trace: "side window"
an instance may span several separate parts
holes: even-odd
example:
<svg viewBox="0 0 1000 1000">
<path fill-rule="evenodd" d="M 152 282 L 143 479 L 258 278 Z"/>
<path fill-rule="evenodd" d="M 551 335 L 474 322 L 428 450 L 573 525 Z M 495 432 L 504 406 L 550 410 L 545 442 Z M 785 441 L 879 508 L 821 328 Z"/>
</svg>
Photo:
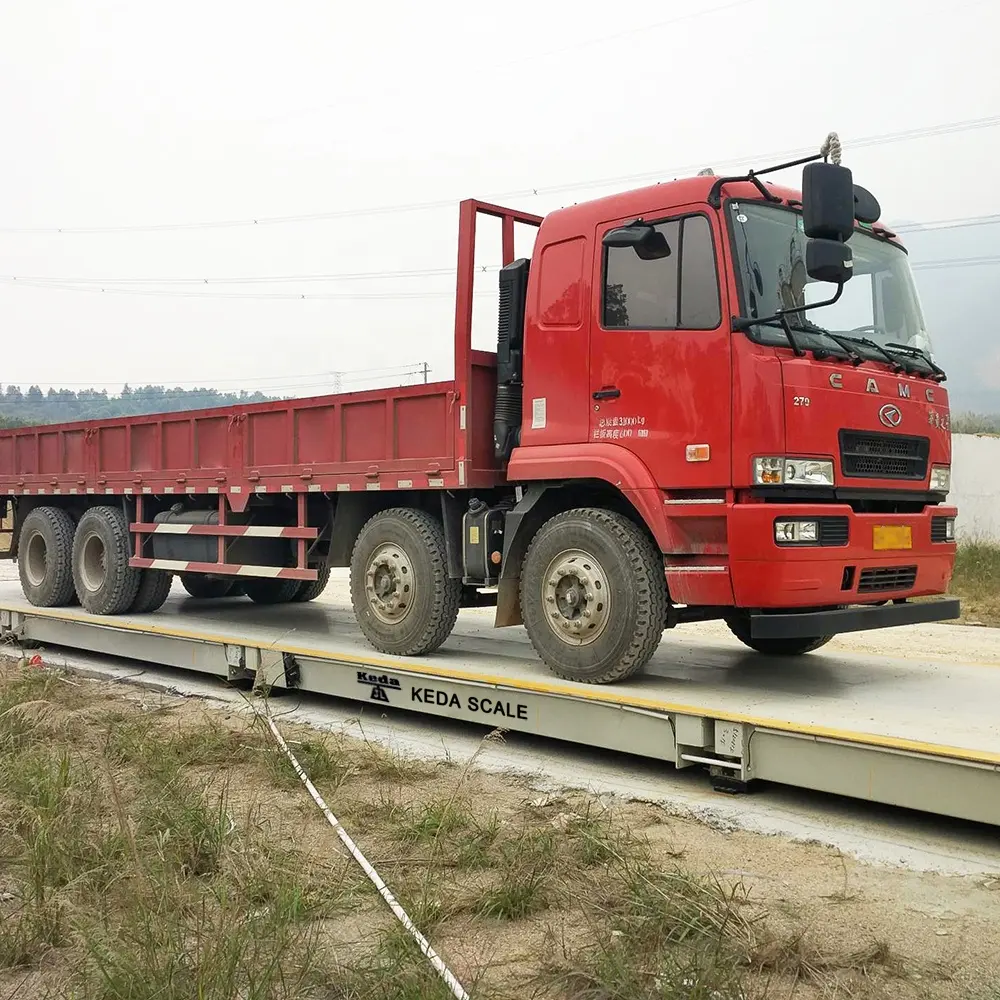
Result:
<svg viewBox="0 0 1000 1000">
<path fill-rule="evenodd" d="M 711 231 L 708 220 L 703 216 L 690 216 L 683 220 L 681 252 L 681 289 L 678 327 L 690 329 L 716 329 L 721 322 L 719 283 Z"/>
<path fill-rule="evenodd" d="M 662 260 L 642 261 L 631 248 L 609 248 L 606 252 L 602 324 L 607 329 L 714 329 L 722 322 L 715 257 L 709 222 L 703 215 L 696 215 L 662 223 L 654 227 L 666 237 L 672 253 Z"/>
</svg>

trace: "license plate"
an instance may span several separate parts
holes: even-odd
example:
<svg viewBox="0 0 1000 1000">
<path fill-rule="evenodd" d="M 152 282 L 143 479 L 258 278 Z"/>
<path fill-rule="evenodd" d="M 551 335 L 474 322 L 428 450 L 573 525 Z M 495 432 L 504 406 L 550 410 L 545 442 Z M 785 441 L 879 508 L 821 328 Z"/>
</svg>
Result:
<svg viewBox="0 0 1000 1000">
<path fill-rule="evenodd" d="M 912 549 L 912 531 L 910 526 L 886 525 L 875 525 L 873 529 L 873 548 L 877 551 L 904 549 Z"/>
</svg>

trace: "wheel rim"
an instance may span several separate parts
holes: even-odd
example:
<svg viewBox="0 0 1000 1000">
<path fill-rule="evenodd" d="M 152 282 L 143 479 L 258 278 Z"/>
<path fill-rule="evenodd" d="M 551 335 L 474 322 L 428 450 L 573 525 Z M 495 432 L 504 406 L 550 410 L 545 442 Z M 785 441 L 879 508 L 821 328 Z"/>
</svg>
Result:
<svg viewBox="0 0 1000 1000">
<path fill-rule="evenodd" d="M 402 548 L 393 543 L 386 543 L 376 549 L 369 561 L 366 572 L 365 585 L 368 604 L 375 617 L 385 624 L 397 625 L 409 614 L 415 594 L 414 575 L 411 561 Z"/>
<path fill-rule="evenodd" d="M 578 549 L 571 549 L 559 553 L 549 564 L 543 577 L 542 600 L 546 620 L 556 636 L 569 645 L 584 646 L 596 641 L 606 628 L 611 616 L 611 596 L 603 566 L 590 554 Z"/>
<path fill-rule="evenodd" d="M 82 548 L 80 563 L 80 572 L 84 586 L 89 591 L 96 591 L 100 589 L 106 580 L 107 570 L 107 555 L 105 545 L 99 535 L 93 534 L 86 539 Z"/>
<path fill-rule="evenodd" d="M 24 563 L 25 573 L 31 586 L 38 587 L 44 583 L 47 566 L 47 546 L 44 538 L 40 532 L 36 532 L 31 537 L 26 548 Z"/>
</svg>

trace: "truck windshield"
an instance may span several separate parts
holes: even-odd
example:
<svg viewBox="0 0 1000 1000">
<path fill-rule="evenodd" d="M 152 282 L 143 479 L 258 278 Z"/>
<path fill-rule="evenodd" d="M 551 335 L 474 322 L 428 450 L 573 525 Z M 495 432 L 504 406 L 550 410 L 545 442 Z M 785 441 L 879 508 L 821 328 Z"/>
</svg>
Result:
<svg viewBox="0 0 1000 1000">
<path fill-rule="evenodd" d="M 903 362 L 905 355 L 896 353 L 892 348 L 908 348 L 907 356 L 923 351 L 931 360 L 931 345 L 906 252 L 881 238 L 856 230 L 849 242 L 853 252 L 853 277 L 846 283 L 836 304 L 802 312 L 789 312 L 787 318 L 803 348 L 835 355 L 848 347 L 867 358 L 885 360 L 885 346 Z M 834 285 L 813 281 L 805 271 L 806 242 L 800 212 L 767 204 L 731 202 L 730 219 L 739 265 L 743 315 L 749 318 L 772 316 L 776 312 L 831 299 L 836 289 Z M 789 342 L 779 323 L 751 327 L 751 336 L 763 343 L 786 346 Z"/>
</svg>

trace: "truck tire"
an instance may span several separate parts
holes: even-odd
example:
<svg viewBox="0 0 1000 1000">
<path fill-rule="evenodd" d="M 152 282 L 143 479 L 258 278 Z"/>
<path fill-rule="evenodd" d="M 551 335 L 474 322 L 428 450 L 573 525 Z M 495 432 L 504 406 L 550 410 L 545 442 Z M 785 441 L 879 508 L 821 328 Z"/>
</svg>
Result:
<svg viewBox="0 0 1000 1000">
<path fill-rule="evenodd" d="M 122 510 L 108 506 L 99 506 L 88 509 L 78 523 L 74 537 L 72 562 L 74 583 L 82 606 L 88 613 L 100 615 L 116 615 L 127 611 L 135 601 L 141 580 L 141 572 L 129 566 L 130 550 L 128 523 Z"/>
<path fill-rule="evenodd" d="M 356 619 L 368 642 L 380 652 L 404 656 L 424 655 L 437 649 L 450 635 L 457 620 L 463 582 L 448 575 L 444 533 L 440 522 L 425 512 L 409 508 L 392 508 L 374 515 L 363 527 L 353 549 L 350 567 L 350 592 Z"/>
<path fill-rule="evenodd" d="M 234 580 L 197 574 L 183 573 L 179 575 L 182 586 L 190 596 L 196 599 L 219 599 L 231 595 L 235 584 Z"/>
<path fill-rule="evenodd" d="M 316 599 L 323 593 L 330 579 L 330 565 L 325 564 L 318 569 L 318 579 L 314 581 L 301 581 L 292 601 L 298 602 L 308 602 Z"/>
<path fill-rule="evenodd" d="M 246 595 L 255 603 L 265 605 L 287 603 L 293 600 L 302 581 L 291 579 L 253 578 L 246 578 L 243 582 Z"/>
<path fill-rule="evenodd" d="M 829 642 L 834 636 L 804 637 L 751 637 L 747 617 L 740 615 L 726 617 L 726 624 L 737 639 L 750 648 L 762 654 L 780 656 L 796 656 L 818 649 Z"/>
<path fill-rule="evenodd" d="M 662 555 L 634 523 L 620 514 L 596 508 L 580 508 L 556 515 L 542 525 L 530 543 L 521 570 L 521 617 L 535 651 L 555 675 L 572 681 L 600 684 L 617 682 L 643 669 L 657 648 L 666 623 L 667 593 Z"/>
<path fill-rule="evenodd" d="M 155 612 L 164 604 L 171 590 L 173 579 L 172 574 L 163 570 L 146 569 L 140 571 L 141 577 L 136 596 L 130 608 L 130 613 L 143 614 Z"/>
<path fill-rule="evenodd" d="M 75 595 L 72 567 L 72 553 L 74 530 L 73 520 L 67 512 L 57 507 L 45 506 L 36 508 L 27 515 L 20 531 L 18 547 L 18 570 L 23 593 L 32 605 L 42 607 L 57 607 L 71 604 Z"/>
</svg>

